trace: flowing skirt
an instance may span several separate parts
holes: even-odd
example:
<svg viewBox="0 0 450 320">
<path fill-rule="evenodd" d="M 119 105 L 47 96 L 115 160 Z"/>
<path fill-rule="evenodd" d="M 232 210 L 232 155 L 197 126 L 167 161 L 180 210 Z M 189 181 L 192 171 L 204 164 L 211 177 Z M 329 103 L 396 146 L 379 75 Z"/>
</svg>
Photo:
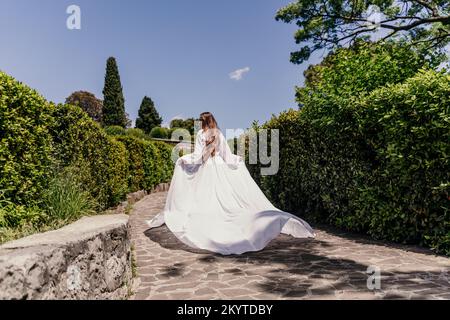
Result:
<svg viewBox="0 0 450 320">
<path fill-rule="evenodd" d="M 287 234 L 299 238 L 315 237 L 314 231 L 307 222 L 291 214 L 280 210 L 273 206 L 260 189 L 251 176 L 243 161 L 233 167 L 227 164 L 218 155 L 210 158 L 202 165 L 193 165 L 183 164 L 180 157 L 176 165 L 166 201 L 165 209 L 153 219 L 147 222 L 151 228 L 159 227 L 165 223 L 178 239 L 189 246 L 198 249 L 202 249 L 226 255 L 262 250 L 269 242 L 281 233 Z"/>
</svg>

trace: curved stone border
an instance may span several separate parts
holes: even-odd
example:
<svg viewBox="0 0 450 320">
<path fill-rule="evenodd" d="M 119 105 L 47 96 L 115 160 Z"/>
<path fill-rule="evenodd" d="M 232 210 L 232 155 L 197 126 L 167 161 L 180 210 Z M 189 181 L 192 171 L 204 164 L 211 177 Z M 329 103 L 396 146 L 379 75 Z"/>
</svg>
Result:
<svg viewBox="0 0 450 320">
<path fill-rule="evenodd" d="M 0 299 L 113 299 L 127 297 L 127 285 L 131 279 L 131 258 L 128 219 L 128 215 L 121 214 L 84 217 L 77 221 L 60 229 L 39 234 L 32 235 L 0 246 Z"/>
<path fill-rule="evenodd" d="M 132 256 L 130 238 L 129 218 L 127 214 L 128 208 L 148 194 L 145 190 L 127 195 L 127 200 L 121 203 L 116 209 L 106 211 L 115 214 L 107 214 L 85 217 L 60 229 L 33 235 L 3 244 L 0 248 L 0 299 L 125 299 L 131 294 L 132 282 Z M 170 184 L 164 183 L 157 186 L 150 193 L 168 190 Z"/>
</svg>

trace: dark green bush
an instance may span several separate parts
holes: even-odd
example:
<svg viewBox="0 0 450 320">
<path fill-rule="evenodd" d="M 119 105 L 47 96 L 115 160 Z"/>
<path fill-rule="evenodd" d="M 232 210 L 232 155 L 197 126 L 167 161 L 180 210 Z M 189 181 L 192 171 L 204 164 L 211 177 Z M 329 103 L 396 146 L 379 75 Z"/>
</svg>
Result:
<svg viewBox="0 0 450 320">
<path fill-rule="evenodd" d="M 116 136 L 126 135 L 126 129 L 120 126 L 108 126 L 104 127 L 105 132 L 109 135 Z"/>
<path fill-rule="evenodd" d="M 440 251 L 450 253 L 450 214 L 449 210 L 450 172 L 450 76 L 429 71 L 421 72 L 401 85 L 389 86 L 373 91 L 370 95 L 354 104 L 355 110 L 361 110 L 358 119 L 358 127 L 361 133 L 366 139 L 368 147 L 373 150 L 374 162 L 368 181 L 360 191 L 357 204 L 359 216 L 366 216 L 370 227 L 369 233 L 375 236 L 399 241 L 418 242 L 424 243 Z"/>
<path fill-rule="evenodd" d="M 159 182 L 164 181 L 161 171 L 165 169 L 160 166 L 159 159 L 161 156 L 157 146 L 156 146 L 154 142 L 150 142 L 146 141 L 144 145 L 144 155 L 143 159 L 144 173 L 144 180 L 143 185 L 144 189 L 148 190 L 152 190 Z"/>
<path fill-rule="evenodd" d="M 54 136 L 56 147 L 56 154 L 60 166 L 78 165 L 87 167 L 84 171 L 86 175 L 83 179 L 84 183 L 88 186 L 92 196 L 100 203 L 101 208 L 105 208 L 112 205 L 116 204 L 118 199 L 122 199 L 126 193 L 127 179 L 127 164 L 124 149 L 117 145 L 113 138 L 108 136 L 97 123 L 90 119 L 88 115 L 77 106 L 65 105 L 58 105 L 54 111 L 55 124 L 52 130 Z"/>
<path fill-rule="evenodd" d="M 257 176 L 263 189 L 274 203 L 286 210 L 301 213 L 310 219 L 329 223 L 353 231 L 366 232 L 375 238 L 427 245 L 439 252 L 450 254 L 450 222 L 449 205 L 450 171 L 449 159 L 450 151 L 450 76 L 432 71 L 423 71 L 403 83 L 379 88 L 357 99 L 338 100 L 325 97 L 325 102 L 310 105 L 299 111 L 290 110 L 272 118 L 263 127 L 280 129 L 280 170 L 277 175 L 262 177 Z M 327 112 L 320 110 L 316 108 L 327 108 Z"/>
<path fill-rule="evenodd" d="M 40 198 L 47 185 L 53 160 L 53 150 L 52 137 L 47 127 L 52 123 L 52 106 L 46 103 L 45 99 L 35 91 L 17 81 L 4 73 L 0 72 L 0 188 L 3 192 L 5 198 L 19 204 L 23 204 Z"/>
<path fill-rule="evenodd" d="M 151 130 L 150 135 L 151 138 L 168 139 L 169 137 L 169 130 L 168 128 L 156 127 Z"/>
<path fill-rule="evenodd" d="M 156 184 L 170 180 L 173 168 L 170 157 L 171 147 L 163 143 L 153 143 L 139 130 L 127 130 L 109 127 L 104 130 L 81 109 L 77 106 L 51 104 L 33 90 L 21 84 L 5 74 L 0 72 L 0 241 L 5 241 L 21 235 L 28 234 L 53 227 L 60 227 L 62 223 L 92 212 L 116 205 L 124 198 L 127 192 L 153 188 Z"/>
<path fill-rule="evenodd" d="M 131 136 L 125 136 L 123 137 L 117 137 L 118 141 L 122 142 L 124 144 L 127 151 L 128 173 L 128 184 L 129 192 L 134 192 L 139 190 L 144 189 L 144 157 L 145 141 Z"/>
<path fill-rule="evenodd" d="M 160 182 L 169 182 L 173 174 L 174 166 L 172 159 L 172 153 L 173 147 L 168 144 L 163 142 L 155 141 L 154 144 L 158 150 L 159 155 L 158 160 L 158 178 Z"/>
<path fill-rule="evenodd" d="M 153 141 L 147 141 L 129 136 L 124 137 L 120 137 L 117 139 L 123 143 L 127 149 L 129 168 L 128 184 L 131 192 L 143 189 L 150 190 L 159 183 L 170 181 L 173 171 L 173 164 L 171 160 L 171 153 L 172 147 L 163 142 Z"/>
<path fill-rule="evenodd" d="M 127 136 L 130 136 L 145 140 L 150 140 L 150 138 L 142 129 L 136 128 L 129 128 L 128 130 L 127 128 L 125 132 Z"/>
</svg>

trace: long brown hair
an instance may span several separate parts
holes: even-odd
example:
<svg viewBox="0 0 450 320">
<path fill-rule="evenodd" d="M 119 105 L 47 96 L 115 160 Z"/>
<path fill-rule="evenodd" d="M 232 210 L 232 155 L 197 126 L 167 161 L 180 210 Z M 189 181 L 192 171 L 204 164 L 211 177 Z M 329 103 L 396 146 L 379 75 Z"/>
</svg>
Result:
<svg viewBox="0 0 450 320">
<path fill-rule="evenodd" d="M 203 130 L 210 129 L 214 129 L 218 128 L 218 127 L 217 123 L 212 113 L 208 112 L 204 112 L 200 114 L 200 119 L 202 127 Z"/>
<path fill-rule="evenodd" d="M 218 127 L 217 123 L 212 113 L 208 112 L 204 112 L 200 114 L 200 119 L 203 131 L 208 131 L 206 146 L 203 152 L 202 158 L 204 163 L 211 156 L 215 156 L 217 147 L 218 145 L 219 139 L 217 135 Z"/>
</svg>

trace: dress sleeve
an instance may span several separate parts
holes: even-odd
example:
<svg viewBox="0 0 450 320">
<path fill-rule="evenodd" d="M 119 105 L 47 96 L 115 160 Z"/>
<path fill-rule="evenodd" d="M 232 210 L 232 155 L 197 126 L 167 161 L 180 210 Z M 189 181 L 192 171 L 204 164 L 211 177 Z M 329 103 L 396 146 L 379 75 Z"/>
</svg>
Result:
<svg viewBox="0 0 450 320">
<path fill-rule="evenodd" d="M 205 140 L 201 130 L 199 131 L 196 138 L 194 148 L 194 152 L 190 154 L 188 154 L 182 157 L 177 160 L 184 164 L 191 165 L 202 164 L 202 160 L 203 150 L 205 147 Z"/>
<path fill-rule="evenodd" d="M 239 156 L 232 153 L 230 148 L 222 132 L 220 132 L 220 138 L 219 153 L 225 163 L 233 167 L 237 167 L 242 160 L 243 159 Z"/>
</svg>

